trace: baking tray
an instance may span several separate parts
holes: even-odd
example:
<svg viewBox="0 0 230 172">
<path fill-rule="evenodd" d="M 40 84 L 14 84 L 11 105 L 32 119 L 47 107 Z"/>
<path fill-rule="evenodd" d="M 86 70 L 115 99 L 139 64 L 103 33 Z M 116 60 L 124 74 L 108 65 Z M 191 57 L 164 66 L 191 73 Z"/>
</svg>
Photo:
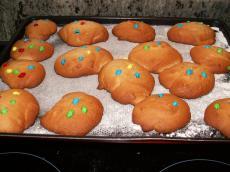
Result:
<svg viewBox="0 0 230 172">
<path fill-rule="evenodd" d="M 66 16 L 36 16 L 30 17 L 25 19 L 18 28 L 16 32 L 13 36 L 0 55 L 0 64 L 8 60 L 11 48 L 13 46 L 14 42 L 23 37 L 25 32 L 25 26 L 34 20 L 41 19 L 49 19 L 54 21 L 58 26 L 62 26 L 73 21 L 82 19 L 87 20 L 92 20 L 104 24 L 115 24 L 125 20 L 139 20 L 152 25 L 173 25 L 177 23 L 189 20 L 190 21 L 197 21 L 202 22 L 209 25 L 213 27 L 218 27 L 225 37 L 230 46 L 230 31 L 225 23 L 221 21 L 214 19 L 190 18 L 166 18 L 144 17 L 136 17 L 132 18 L 128 17 L 100 17 Z M 20 139 L 38 140 L 39 139 L 57 141 L 61 141 L 66 140 L 64 141 L 91 142 L 95 142 L 102 143 L 100 142 L 123 143 L 184 143 L 230 143 L 230 139 L 220 138 L 198 138 L 170 137 L 172 138 L 161 136 L 139 136 L 141 137 L 133 136 L 93 136 L 77 137 L 57 135 L 37 134 L 10 134 L 0 133 L 0 139 L 11 139 L 15 140 Z"/>
</svg>

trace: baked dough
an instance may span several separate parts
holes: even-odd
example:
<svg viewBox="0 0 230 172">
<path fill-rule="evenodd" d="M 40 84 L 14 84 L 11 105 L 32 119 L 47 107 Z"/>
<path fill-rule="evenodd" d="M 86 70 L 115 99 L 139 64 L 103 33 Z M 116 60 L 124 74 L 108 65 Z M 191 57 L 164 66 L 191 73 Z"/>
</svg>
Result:
<svg viewBox="0 0 230 172">
<path fill-rule="evenodd" d="M 188 62 L 184 62 L 184 63 L 179 64 L 167 69 L 160 73 L 159 78 L 160 83 L 165 87 L 169 89 L 170 93 L 171 93 L 179 97 L 190 99 L 197 98 L 202 96 L 208 93 L 214 88 L 215 80 L 214 75 L 207 69 L 205 67 Z"/>
<path fill-rule="evenodd" d="M 34 61 L 28 60 L 20 60 L 14 61 L 16 60 L 12 60 L 8 62 L 3 64 L 0 71 L 0 76 L 3 82 L 4 82 L 11 88 L 16 88 L 20 89 L 27 88 L 32 88 L 38 86 L 43 80 L 45 76 L 45 70 L 43 66 L 39 63 Z"/>
<path fill-rule="evenodd" d="M 161 94 L 149 96 L 146 99 L 135 105 L 134 110 L 133 108 L 132 119 L 133 123 L 140 125 L 143 131 L 146 132 L 154 130 L 161 133 L 168 133 L 173 132 L 186 126 L 190 120 L 191 116 L 190 111 L 190 109 L 187 103 L 183 100 L 173 95 L 169 94 L 165 94 L 161 93 Z"/>
<path fill-rule="evenodd" d="M 53 55 L 54 51 L 54 46 L 51 44 L 47 42 L 41 40 L 24 38 L 24 39 L 16 41 L 11 49 L 10 55 L 13 59 L 17 60 L 21 60 L 22 59 L 38 61 L 39 62 L 45 60 L 49 58 Z"/>
<path fill-rule="evenodd" d="M 225 99 L 220 99 L 213 102 L 206 108 L 204 116 L 204 120 L 206 123 L 207 124 L 217 129 L 218 130 L 227 137 L 230 138 L 230 98 L 223 98 Z"/>
<path fill-rule="evenodd" d="M 125 40 L 131 42 L 137 43 L 141 43 L 151 41 L 155 39 L 155 32 L 154 28 L 150 25 L 143 22 L 138 21 L 134 21 L 128 20 L 130 21 L 125 21 L 120 23 L 117 25 L 112 29 L 112 33 L 120 40 Z"/>
<path fill-rule="evenodd" d="M 111 93 L 112 98 L 122 104 L 135 104 L 141 101 L 151 94 L 152 91 L 154 86 L 154 79 L 150 73 L 145 69 L 134 62 L 124 59 L 120 59 L 118 60 L 114 60 L 109 63 L 103 67 L 101 71 L 99 73 L 99 84 L 98 89 L 104 89 Z"/>
<path fill-rule="evenodd" d="M 26 91 L 21 89 L 8 89 L 10 90 L 0 91 L 0 132 L 3 133 L 21 133 L 26 129 L 30 127 L 34 122 L 39 112 L 39 105 L 37 101 L 33 95 Z"/>
<path fill-rule="evenodd" d="M 162 72 L 164 70 L 182 62 L 182 57 L 178 51 L 172 47 L 166 42 L 162 41 L 157 41 L 153 42 L 143 43 L 138 45 L 132 49 L 128 56 L 129 60 L 133 61 L 140 65 L 149 71 L 149 72 L 158 73 Z"/>
<path fill-rule="evenodd" d="M 225 73 L 230 72 L 230 53 L 226 51 L 222 48 L 214 46 L 206 45 L 202 46 L 196 46 L 191 49 L 190 54 L 192 58 L 192 59 L 195 63 L 200 64 L 206 67 L 213 73 Z"/>
<path fill-rule="evenodd" d="M 101 120 L 103 113 L 103 107 L 100 101 L 96 98 L 87 94 L 80 92 L 75 92 L 67 94 L 66 95 L 62 97 L 62 99 L 55 104 L 54 107 L 43 116 L 42 116 L 40 120 L 41 122 L 42 127 L 43 126 L 50 131 L 52 131 L 56 133 L 64 135 L 83 136 L 90 132 Z"/>
<path fill-rule="evenodd" d="M 170 28 L 167 34 L 169 40 L 174 42 L 186 44 L 195 45 L 210 45 L 215 43 L 215 33 L 213 29 L 207 25 L 206 25 L 201 22 L 191 22 L 187 21 L 189 22 L 179 23 L 175 25 Z"/>
<path fill-rule="evenodd" d="M 107 29 L 102 25 L 98 23 L 93 21 L 83 20 L 78 20 L 80 21 L 75 21 L 65 25 L 62 29 L 58 32 L 61 39 L 69 45 L 74 46 L 78 46 L 94 44 L 99 42 L 103 42 L 108 40 L 109 36 Z"/>
<path fill-rule="evenodd" d="M 88 45 L 83 47 L 76 48 L 65 53 L 59 56 L 56 61 L 54 66 L 56 73 L 64 77 L 72 78 L 75 77 L 79 77 L 88 75 L 97 74 L 101 69 L 101 68 L 113 59 L 112 55 L 106 50 L 100 47 L 96 46 L 92 46 Z"/>
</svg>

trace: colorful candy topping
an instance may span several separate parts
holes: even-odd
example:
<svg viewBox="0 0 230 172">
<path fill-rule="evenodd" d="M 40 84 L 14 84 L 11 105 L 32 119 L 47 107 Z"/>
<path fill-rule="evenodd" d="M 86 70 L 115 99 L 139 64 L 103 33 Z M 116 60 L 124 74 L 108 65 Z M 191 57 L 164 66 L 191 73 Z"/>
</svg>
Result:
<svg viewBox="0 0 230 172">
<path fill-rule="evenodd" d="M 45 47 L 44 46 L 40 46 L 39 49 L 40 53 L 41 52 L 45 51 Z"/>
<path fill-rule="evenodd" d="M 80 99 L 78 98 L 74 98 L 72 101 L 72 102 L 73 105 L 77 105 L 79 103 Z"/>
<path fill-rule="evenodd" d="M 160 98 L 164 96 L 164 95 L 165 94 L 161 93 L 157 95 L 160 97 Z"/>
<path fill-rule="evenodd" d="M 186 21 L 186 23 L 190 23 L 190 21 Z"/>
<path fill-rule="evenodd" d="M 98 52 L 102 49 L 100 47 L 96 47 L 96 51 Z"/>
<path fill-rule="evenodd" d="M 132 69 L 133 65 L 134 64 L 129 64 L 127 68 L 130 69 Z"/>
<path fill-rule="evenodd" d="M 9 64 L 5 63 L 1 66 L 4 67 L 9 66 L 7 65 Z"/>
<path fill-rule="evenodd" d="M 201 76 L 204 78 L 207 78 L 207 73 L 205 72 L 201 72 Z"/>
<path fill-rule="evenodd" d="M 161 44 L 161 42 L 160 41 L 156 41 L 156 43 L 159 47 Z"/>
<path fill-rule="evenodd" d="M 11 69 L 7 69 L 6 72 L 8 74 L 12 73 L 14 71 Z"/>
<path fill-rule="evenodd" d="M 92 53 L 91 52 L 90 50 L 87 50 L 87 53 L 88 55 Z"/>
<path fill-rule="evenodd" d="M 212 47 L 209 45 L 204 45 L 203 47 L 207 49 Z"/>
<path fill-rule="evenodd" d="M 149 45 L 145 45 L 144 48 L 144 50 L 149 50 L 150 48 L 150 46 Z"/>
<path fill-rule="evenodd" d="M 16 100 L 12 99 L 11 101 L 10 99 L 10 104 L 14 105 L 15 103 L 16 105 Z"/>
<path fill-rule="evenodd" d="M 25 77 L 27 75 L 25 74 L 27 73 L 23 72 L 19 74 L 18 77 L 21 78 Z"/>
<path fill-rule="evenodd" d="M 80 25 L 84 25 L 85 23 L 86 22 L 82 21 L 81 20 Z"/>
<path fill-rule="evenodd" d="M 121 69 L 117 69 L 115 72 L 115 75 L 121 75 L 122 74 L 122 70 Z"/>
<path fill-rule="evenodd" d="M 81 46 L 81 48 L 88 48 L 86 47 L 88 46 L 85 45 Z"/>
<path fill-rule="evenodd" d="M 214 106 L 214 107 L 216 110 L 220 109 L 220 104 L 219 103 L 215 103 Z"/>
<path fill-rule="evenodd" d="M 34 70 L 35 68 L 35 66 L 34 65 L 30 65 L 26 68 L 29 70 Z"/>
<path fill-rule="evenodd" d="M 183 24 L 182 23 L 178 23 L 176 26 L 179 28 L 182 28 L 183 26 Z"/>
<path fill-rule="evenodd" d="M 37 24 L 36 22 L 33 26 L 35 27 L 39 25 Z"/>
<path fill-rule="evenodd" d="M 13 70 L 13 74 L 18 75 L 20 73 L 19 70 L 15 69 Z"/>
<path fill-rule="evenodd" d="M 80 62 L 84 60 L 84 56 L 79 56 L 78 58 L 78 62 Z"/>
<path fill-rule="evenodd" d="M 136 78 L 140 78 L 141 76 L 142 75 L 138 72 L 136 72 L 135 75 Z"/>
<path fill-rule="evenodd" d="M 16 95 L 20 95 L 20 92 L 16 91 L 15 91 L 11 94 Z"/>
<path fill-rule="evenodd" d="M 63 60 L 62 58 L 61 63 L 63 66 L 66 62 L 66 60 L 64 59 Z"/>
<path fill-rule="evenodd" d="M 67 117 L 68 118 L 72 118 L 73 114 L 74 116 L 75 111 L 72 109 L 68 111 L 66 115 Z"/>
<path fill-rule="evenodd" d="M 5 107 L 3 107 L 0 112 L 0 114 L 4 115 L 8 113 L 8 109 Z"/>
<path fill-rule="evenodd" d="M 24 52 L 24 48 L 20 48 L 19 47 L 18 52 L 23 53 Z"/>
<path fill-rule="evenodd" d="M 187 75 L 192 75 L 193 74 L 193 70 L 191 69 L 187 69 L 186 72 Z"/>
<path fill-rule="evenodd" d="M 34 48 L 34 44 L 31 44 L 27 47 L 30 49 Z"/>
<path fill-rule="evenodd" d="M 176 107 L 177 105 L 178 107 L 178 102 L 176 101 L 175 101 L 171 104 Z"/>
<path fill-rule="evenodd" d="M 17 47 L 13 47 L 12 50 L 12 51 L 16 51 L 17 49 Z"/>
<path fill-rule="evenodd" d="M 79 29 L 75 29 L 77 30 L 74 30 L 74 33 L 79 35 L 80 34 L 80 30 Z"/>
<path fill-rule="evenodd" d="M 82 106 L 81 110 L 83 113 L 87 113 L 88 110 L 86 106 Z"/>
<path fill-rule="evenodd" d="M 136 23 L 133 25 L 134 29 L 138 29 L 139 25 Z"/>
<path fill-rule="evenodd" d="M 217 52 L 218 54 L 222 54 L 223 50 L 222 48 L 217 48 Z"/>
<path fill-rule="evenodd" d="M 230 66 L 225 67 L 228 68 L 226 69 L 230 71 Z"/>
</svg>

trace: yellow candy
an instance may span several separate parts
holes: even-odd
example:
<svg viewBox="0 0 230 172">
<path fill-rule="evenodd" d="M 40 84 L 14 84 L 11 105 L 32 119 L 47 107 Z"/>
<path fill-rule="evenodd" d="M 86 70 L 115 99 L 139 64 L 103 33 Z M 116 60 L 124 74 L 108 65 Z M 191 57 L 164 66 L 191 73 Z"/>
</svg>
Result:
<svg viewBox="0 0 230 172">
<path fill-rule="evenodd" d="M 133 67 L 133 64 L 129 64 L 127 68 L 130 69 Z"/>
<path fill-rule="evenodd" d="M 16 51 L 17 49 L 17 47 L 13 47 L 12 50 L 12 51 Z"/>
<path fill-rule="evenodd" d="M 21 94 L 17 91 L 15 91 L 14 90 L 13 95 L 19 95 Z"/>
<path fill-rule="evenodd" d="M 11 69 L 7 69 L 6 72 L 8 74 L 12 73 L 13 70 Z"/>
<path fill-rule="evenodd" d="M 91 54 L 91 51 L 89 50 L 88 49 L 87 54 Z"/>
</svg>

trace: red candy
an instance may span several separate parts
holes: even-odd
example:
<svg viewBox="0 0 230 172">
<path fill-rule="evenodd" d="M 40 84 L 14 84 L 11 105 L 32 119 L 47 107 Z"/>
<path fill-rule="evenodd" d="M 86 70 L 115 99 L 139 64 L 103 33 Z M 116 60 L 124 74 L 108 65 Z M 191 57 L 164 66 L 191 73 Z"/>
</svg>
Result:
<svg viewBox="0 0 230 172">
<path fill-rule="evenodd" d="M 82 21 L 81 20 L 80 25 L 84 25 L 85 23 L 86 22 Z"/>
<path fill-rule="evenodd" d="M 35 25 L 34 23 L 34 27 L 38 26 L 37 22 Z"/>
<path fill-rule="evenodd" d="M 9 64 L 5 63 L 1 66 L 4 67 L 9 66 L 7 65 Z"/>
<path fill-rule="evenodd" d="M 18 51 L 21 53 L 24 52 L 24 48 L 20 48 Z"/>
<path fill-rule="evenodd" d="M 26 73 L 24 72 L 21 73 L 17 76 L 20 78 L 21 78 L 25 77 Z"/>
</svg>

